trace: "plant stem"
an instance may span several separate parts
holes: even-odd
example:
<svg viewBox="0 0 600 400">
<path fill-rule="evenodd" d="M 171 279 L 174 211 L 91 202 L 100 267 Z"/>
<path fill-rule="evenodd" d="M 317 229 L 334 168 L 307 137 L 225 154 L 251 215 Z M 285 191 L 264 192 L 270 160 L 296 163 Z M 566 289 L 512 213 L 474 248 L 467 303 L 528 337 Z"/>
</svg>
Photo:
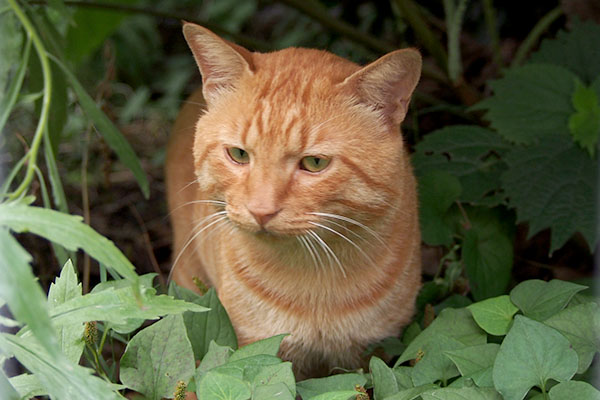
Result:
<svg viewBox="0 0 600 400">
<path fill-rule="evenodd" d="M 37 156 L 42 139 L 43 133 L 47 126 L 51 97 L 52 87 L 51 72 L 46 50 L 41 40 L 30 21 L 18 4 L 16 0 L 8 0 L 9 4 L 24 27 L 32 41 L 40 60 L 44 82 L 44 95 L 42 101 L 42 106 L 40 116 L 31 147 L 27 155 L 28 159 L 28 163 L 25 177 L 18 188 L 14 192 L 9 195 L 9 199 L 15 199 L 21 196 L 28 188 L 33 178 L 36 166 Z"/>
<path fill-rule="evenodd" d="M 493 52 L 493 57 L 494 61 L 499 68 L 503 68 L 504 64 L 502 59 L 499 42 L 499 36 L 497 26 L 496 17 L 496 13 L 494 8 L 492 4 L 492 0 L 483 0 L 483 6 L 484 16 L 489 36 L 490 36 L 491 44 Z"/>
<path fill-rule="evenodd" d="M 540 19 L 519 47 L 511 64 L 511 68 L 522 64 L 531 50 L 539 40 L 542 34 L 548 29 L 551 24 L 563 14 L 561 7 L 560 6 L 553 9 Z"/>
</svg>

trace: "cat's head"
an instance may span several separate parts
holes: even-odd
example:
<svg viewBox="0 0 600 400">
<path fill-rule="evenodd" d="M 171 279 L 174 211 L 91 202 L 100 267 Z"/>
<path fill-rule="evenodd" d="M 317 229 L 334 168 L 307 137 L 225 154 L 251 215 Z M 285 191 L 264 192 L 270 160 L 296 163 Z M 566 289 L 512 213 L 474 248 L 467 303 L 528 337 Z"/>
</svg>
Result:
<svg viewBox="0 0 600 400">
<path fill-rule="evenodd" d="M 236 225 L 250 232 L 266 231 L 280 235 L 298 235 L 315 228 L 326 219 L 342 224 L 345 217 L 363 223 L 384 215 L 390 207 L 398 206 L 402 176 L 410 173 L 399 127 L 406 114 L 411 95 L 420 77 L 421 58 L 417 50 L 407 49 L 395 51 L 362 68 L 351 62 L 324 51 L 292 48 L 270 53 L 252 53 L 219 37 L 203 27 L 185 23 L 184 34 L 201 72 L 207 109 L 197 123 L 194 147 L 195 170 L 201 189 L 208 199 L 225 201 L 228 218 Z"/>
</svg>

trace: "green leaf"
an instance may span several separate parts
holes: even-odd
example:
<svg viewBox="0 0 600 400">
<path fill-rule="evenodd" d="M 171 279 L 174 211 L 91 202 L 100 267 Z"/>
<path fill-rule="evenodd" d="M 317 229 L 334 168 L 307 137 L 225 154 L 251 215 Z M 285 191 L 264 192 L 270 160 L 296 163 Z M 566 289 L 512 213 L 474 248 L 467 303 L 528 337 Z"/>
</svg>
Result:
<svg viewBox="0 0 600 400">
<path fill-rule="evenodd" d="M 4 69 L 12 67 L 10 62 L 2 62 L 0 65 L 0 132 L 3 132 L 7 120 L 16 103 L 21 90 L 27 67 L 29 61 L 31 45 L 31 40 L 28 40 L 22 55 L 14 60 L 15 65 L 18 61 L 18 67 L 14 75 L 10 81 L 10 86 L 5 89 L 6 80 L 10 74 Z M 10 60 L 11 56 L 8 54 L 11 50 L 6 49 L 6 44 L 4 39 L 8 36 L 14 39 L 6 42 L 16 44 L 13 40 L 21 41 L 20 30 L 18 34 L 14 35 L 14 32 L 0 40 L 0 51 L 3 56 L 4 60 Z M 4 13 L 0 18 L 2 28 L 9 13 Z"/>
<path fill-rule="evenodd" d="M 403 390 L 408 389 L 413 387 L 412 376 L 413 367 L 399 366 L 392 369 L 398 385 L 399 390 Z"/>
<path fill-rule="evenodd" d="M 595 354 L 600 351 L 600 306 L 596 303 L 592 302 L 582 304 L 567 308 L 545 320 L 544 323 L 560 332 L 567 338 L 578 355 L 579 361 L 577 372 L 581 374 L 589 368 Z"/>
<path fill-rule="evenodd" d="M 288 387 L 284 383 L 280 382 L 278 383 L 269 385 L 261 386 L 256 387 L 253 392 L 252 396 L 252 400 L 262 400 L 266 399 L 273 400 L 295 400 L 295 396 L 291 393 Z"/>
<path fill-rule="evenodd" d="M 19 394 L 15 388 L 11 383 L 7 377 L 2 369 L 0 369 L 0 394 L 2 394 L 4 400 L 20 400 L 22 396 Z"/>
<path fill-rule="evenodd" d="M 258 398 L 256 394 L 257 389 L 262 386 L 271 386 L 279 384 L 284 384 L 288 392 L 295 398 L 296 393 L 295 378 L 292 369 L 292 364 L 289 362 L 283 362 L 283 363 L 258 367 L 256 373 L 249 374 L 247 370 L 245 373 L 245 381 L 252 381 L 254 396 Z"/>
<path fill-rule="evenodd" d="M 600 95 L 600 91 L 592 87 L 587 88 L 577 81 L 575 90 L 572 96 L 572 101 L 575 112 L 569 119 L 569 130 L 573 137 L 574 141 L 587 151 L 593 157 L 595 153 L 600 133 L 600 107 L 598 99 Z M 600 78 L 597 78 L 595 84 L 596 88 L 600 89 Z"/>
<path fill-rule="evenodd" d="M 497 391 L 492 388 L 468 387 L 461 388 L 443 388 L 424 393 L 422 395 L 422 400 L 502 400 L 502 396 Z"/>
<path fill-rule="evenodd" d="M 260 354 L 233 361 L 231 359 L 224 365 L 211 369 L 211 371 L 215 371 L 223 374 L 232 376 L 241 379 L 245 379 L 248 377 L 252 377 L 257 373 L 259 369 L 268 366 L 281 364 L 282 360 L 275 356 L 262 354 Z"/>
<path fill-rule="evenodd" d="M 30 336 L 26 338 L 5 334 L 0 334 L 0 350 L 13 354 L 26 369 L 33 373 L 50 396 L 57 399 L 80 399 L 84 398 L 97 399 L 123 399 L 116 391 L 122 387 L 114 385 L 90 374 L 94 371 L 69 362 L 60 352 L 57 356 L 52 356 Z"/>
<path fill-rule="evenodd" d="M 543 139 L 548 135 L 567 134 L 568 120 L 573 111 L 570 99 L 573 92 L 576 75 L 563 67 L 547 64 L 529 64 L 508 70 L 503 78 L 489 83 L 494 92 L 493 96 L 482 101 L 472 108 L 476 110 L 487 109 L 485 118 L 491 122 L 491 126 L 505 139 L 516 144 L 531 144 Z"/>
<path fill-rule="evenodd" d="M 193 346 L 195 359 L 202 359 L 209 349 L 210 342 L 213 341 L 222 346 L 226 346 L 237 349 L 237 340 L 235 332 L 225 309 L 220 302 L 214 288 L 209 289 L 203 296 L 172 283 L 169 288 L 169 293 L 174 296 L 199 305 L 209 308 L 211 310 L 203 314 L 188 312 L 183 315 L 188 335 Z"/>
<path fill-rule="evenodd" d="M 513 261 L 513 247 L 511 238 L 499 228 L 495 229 L 479 229 L 475 223 L 472 229 L 468 230 L 462 244 L 462 256 L 473 296 L 477 301 L 504 293 L 510 280 Z"/>
<path fill-rule="evenodd" d="M 536 386 L 545 389 L 548 378 L 561 382 L 571 379 L 577 370 L 578 358 L 567 339 L 554 329 L 523 316 L 517 315 L 513 326 L 502 343 L 493 367 L 493 378 L 496 389 L 503 395 L 506 400 L 522 400 L 531 387 Z"/>
<path fill-rule="evenodd" d="M 522 311 L 525 316 L 542 322 L 557 313 L 565 307 L 576 293 L 585 289 L 587 287 L 569 282 L 554 279 L 549 282 L 538 280 L 530 280 L 522 282 L 513 289 L 510 294 L 510 300 Z"/>
<path fill-rule="evenodd" d="M 187 337 L 184 323 L 180 315 L 169 316 L 142 330 L 131 339 L 121 359 L 120 368 L 120 379 L 128 387 L 143 394 L 150 399 L 158 400 L 172 395 L 178 380 L 186 382 L 194 375 L 195 365 L 191 345 Z"/>
<path fill-rule="evenodd" d="M 434 170 L 445 171 L 458 178 L 462 187 L 459 199 L 464 202 L 477 203 L 487 196 L 496 192 L 500 186 L 500 174 L 507 168 L 500 157 L 513 146 L 504 140 L 497 133 L 483 127 L 464 125 L 454 125 L 437 130 L 428 134 L 424 138 L 416 147 L 412 160 L 416 173 L 419 178 Z"/>
<path fill-rule="evenodd" d="M 381 400 L 398 392 L 399 390 L 395 376 L 391 368 L 388 367 L 382 360 L 377 357 L 372 357 L 369 364 L 369 368 L 372 379 L 374 400 Z"/>
<path fill-rule="evenodd" d="M 110 10 L 83 8 L 78 8 L 73 16 L 74 24 L 71 24 L 66 34 L 66 44 L 69 51 L 68 55 L 70 60 L 75 63 L 79 63 L 102 45 L 108 36 L 115 32 L 123 20 L 127 15 L 127 13 Z M 136 4 L 136 0 L 121 1 L 111 0 L 107 0 L 107 3 L 126 4 Z"/>
<path fill-rule="evenodd" d="M 104 237 L 82 222 L 82 217 L 65 214 L 49 209 L 18 204 L 6 204 L 0 204 L 0 226 L 6 226 L 17 232 L 31 232 L 53 242 L 57 243 L 69 250 L 82 249 L 98 261 L 132 282 L 137 282 L 138 277 L 134 271 L 134 267 L 112 242 Z"/>
<path fill-rule="evenodd" d="M 549 394 L 550 400 L 569 400 L 573 399 L 600 400 L 600 391 L 599 391 L 587 382 L 575 381 L 569 381 L 560 383 L 550 389 Z"/>
<path fill-rule="evenodd" d="M 221 346 L 212 340 L 209 344 L 209 348 L 202 360 L 195 373 L 195 378 L 196 382 L 200 382 L 202 376 L 208 371 L 213 368 L 215 368 L 225 364 L 229 361 L 230 356 L 234 350 L 227 346 Z"/>
<path fill-rule="evenodd" d="M 475 320 L 480 327 L 490 334 L 499 336 L 507 333 L 513 320 L 513 317 L 519 309 L 511 302 L 509 295 L 503 295 L 472 304 L 467 307 L 471 312 Z"/>
<path fill-rule="evenodd" d="M 28 399 L 33 398 L 37 396 L 44 396 L 49 393 L 44 389 L 35 375 L 27 374 L 20 374 L 22 375 L 15 376 L 9 379 L 11 384 L 18 392 L 21 398 Z"/>
<path fill-rule="evenodd" d="M 388 397 L 383 400 L 415 400 L 419 398 L 422 394 L 439 388 L 437 385 L 431 384 L 424 385 L 404 390 L 401 391 L 392 396 Z"/>
<path fill-rule="evenodd" d="M 428 173 L 419 179 L 418 184 L 420 208 L 420 223 L 423 241 L 432 246 L 441 245 L 449 246 L 452 242 L 452 236 L 453 232 L 450 226 L 444 222 L 444 218 L 447 212 L 452 205 L 458 198 L 461 192 L 461 186 L 458 179 L 446 172 L 437 170 Z"/>
<path fill-rule="evenodd" d="M 146 175 L 141 166 L 140 162 L 132 148 L 127 141 L 104 112 L 101 111 L 93 100 L 81 85 L 73 73 L 62 63 L 54 56 L 49 57 L 63 70 L 71 86 L 77 95 L 80 104 L 82 108 L 95 125 L 98 131 L 103 137 L 108 145 L 113 149 L 121 161 L 131 170 L 137 181 L 145 197 L 149 198 L 149 184 Z"/>
<path fill-rule="evenodd" d="M 575 145 L 567 135 L 546 135 L 538 144 L 529 147 L 517 148 L 504 158 L 510 169 L 502 176 L 503 186 L 509 201 L 510 207 L 516 209 L 518 222 L 529 222 L 529 237 L 544 229 L 551 228 L 552 232 L 550 253 L 559 248 L 576 232 L 580 232 L 585 238 L 591 248 L 595 248 L 598 239 L 596 230 L 597 212 L 598 171 L 596 163 L 580 147 Z"/>
<path fill-rule="evenodd" d="M 472 346 L 453 351 L 446 351 L 445 355 L 451 359 L 457 367 L 462 376 L 471 376 L 493 366 L 497 353 L 499 349 L 499 345 L 494 343 L 487 343 L 482 345 Z"/>
<path fill-rule="evenodd" d="M 6 229 L 0 228 L 0 277 L 0 297 L 5 301 L 11 312 L 18 321 L 26 323 L 40 343 L 52 356 L 57 356 L 59 352 L 58 343 L 47 311 L 46 298 L 35 278 L 30 267 L 31 257 L 9 233 Z"/>
<path fill-rule="evenodd" d="M 82 297 L 82 286 L 78 282 L 74 267 L 69 259 L 62 269 L 60 276 L 50 286 L 48 297 L 48 307 L 50 314 L 58 305 L 63 304 L 69 300 Z M 58 335 L 59 344 L 62 351 L 72 363 L 78 364 L 84 347 L 84 343 L 82 339 L 85 326 L 82 322 L 76 322 L 74 323 L 66 323 L 54 324 Z"/>
<path fill-rule="evenodd" d="M 309 399 L 310 400 L 354 400 L 359 392 L 355 391 L 347 391 L 341 391 L 329 392 L 318 395 Z"/>
<path fill-rule="evenodd" d="M 248 400 L 251 396 L 249 385 L 240 379 L 213 371 L 209 371 L 202 380 L 197 390 L 197 394 L 198 398 L 205 400 Z"/>
<path fill-rule="evenodd" d="M 317 378 L 305 380 L 297 383 L 296 388 L 302 399 L 307 400 L 329 392 L 344 391 L 342 392 L 353 391 L 355 395 L 357 393 L 354 391 L 355 385 L 364 386 L 367 381 L 363 375 L 352 373 L 335 375 L 323 378 Z"/>
<path fill-rule="evenodd" d="M 445 384 L 449 380 L 459 375 L 459 371 L 451 360 L 445 354 L 445 352 L 465 348 L 464 344 L 453 338 L 440 334 L 435 337 L 435 339 L 427 342 L 420 349 L 422 357 L 414 366 L 411 377 L 414 386 L 417 387 L 439 381 Z"/>
<path fill-rule="evenodd" d="M 443 310 L 437 318 L 418 336 L 410 343 L 405 351 L 396 362 L 395 367 L 406 361 L 417 358 L 425 345 L 431 342 L 435 342 L 442 335 L 457 341 L 465 347 L 486 343 L 486 334 L 477 325 L 473 319 L 470 312 L 465 309 L 454 309 L 448 308 Z"/>
<path fill-rule="evenodd" d="M 548 63 L 560 65 L 569 69 L 583 79 L 585 83 L 590 83 L 596 79 L 600 70 L 600 55 L 597 51 L 598 44 L 600 41 L 600 25 L 591 21 L 583 22 L 573 19 L 571 32 L 563 31 L 558 33 L 555 39 L 547 39 L 542 42 L 538 51 L 531 55 L 531 62 L 540 63 Z"/>
<path fill-rule="evenodd" d="M 252 343 L 245 346 L 239 349 L 232 354 L 229 361 L 235 361 L 254 356 L 259 355 L 269 355 L 276 356 L 279 350 L 280 345 L 282 341 L 289 334 L 281 334 L 275 336 Z"/>
<path fill-rule="evenodd" d="M 156 319 L 162 315 L 179 314 L 189 310 L 202 313 L 206 308 L 194 304 L 175 299 L 166 295 L 155 296 L 155 289 L 145 288 L 138 299 L 135 295 L 134 288 L 130 286 L 115 290 L 111 288 L 72 299 L 55 307 L 51 313 L 54 324 L 65 323 L 74 324 L 78 322 L 97 321 L 104 321 L 114 324 L 127 324 L 130 320 L 147 319 Z"/>
</svg>

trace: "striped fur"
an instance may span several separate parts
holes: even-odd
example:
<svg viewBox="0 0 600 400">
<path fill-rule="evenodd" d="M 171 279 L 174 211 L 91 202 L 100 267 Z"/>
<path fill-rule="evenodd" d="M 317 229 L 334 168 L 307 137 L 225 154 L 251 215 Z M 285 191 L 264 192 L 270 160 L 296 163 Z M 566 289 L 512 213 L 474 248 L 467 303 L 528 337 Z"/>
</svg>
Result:
<svg viewBox="0 0 600 400">
<path fill-rule="evenodd" d="M 174 263 L 172 275 L 176 282 L 193 290 L 192 276 L 216 287 L 242 345 L 280 333 L 291 333 L 282 344 L 281 357 L 293 361 L 298 376 L 316 376 L 328 373 L 332 367 L 356 368 L 362 366 L 365 345 L 397 333 L 411 318 L 420 282 L 420 242 L 415 183 L 399 128 L 420 73 L 420 57 L 415 50 L 398 50 L 363 68 L 325 51 L 292 48 L 266 54 L 249 52 L 194 24 L 185 24 L 184 33 L 203 75 L 203 89 L 191 96 L 175 122 L 167 158 L 167 191 L 174 234 Z M 314 174 L 298 168 L 304 156 L 322 156 L 332 160 L 324 171 Z M 249 152 L 251 164 L 237 165 L 227 157 L 226 147 L 238 147 Z M 251 212 L 275 215 L 262 227 Z"/>
</svg>

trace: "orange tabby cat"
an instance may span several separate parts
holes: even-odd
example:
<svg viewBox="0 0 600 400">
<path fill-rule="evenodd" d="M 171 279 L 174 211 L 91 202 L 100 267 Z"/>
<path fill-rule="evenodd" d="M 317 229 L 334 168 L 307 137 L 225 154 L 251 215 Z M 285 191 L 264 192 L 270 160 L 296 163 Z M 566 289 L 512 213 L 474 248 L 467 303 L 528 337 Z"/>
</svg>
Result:
<svg viewBox="0 0 600 400">
<path fill-rule="evenodd" d="M 397 335 L 413 314 L 415 298 L 420 286 L 420 237 L 414 177 L 399 128 L 420 75 L 421 56 L 413 49 L 395 50 L 363 68 L 325 51 L 292 48 L 266 54 L 254 53 L 224 40 L 202 27 L 187 22 L 182 29 L 202 74 L 203 85 L 184 106 L 175 124 L 167 159 L 167 191 L 174 233 L 174 279 L 178 284 L 194 289 L 193 276 L 215 287 L 233 323 L 241 345 L 282 333 L 291 333 L 282 343 L 280 357 L 292 361 L 299 376 L 325 375 L 333 367 L 355 368 L 362 365 L 365 345 L 388 336 Z"/>
</svg>

